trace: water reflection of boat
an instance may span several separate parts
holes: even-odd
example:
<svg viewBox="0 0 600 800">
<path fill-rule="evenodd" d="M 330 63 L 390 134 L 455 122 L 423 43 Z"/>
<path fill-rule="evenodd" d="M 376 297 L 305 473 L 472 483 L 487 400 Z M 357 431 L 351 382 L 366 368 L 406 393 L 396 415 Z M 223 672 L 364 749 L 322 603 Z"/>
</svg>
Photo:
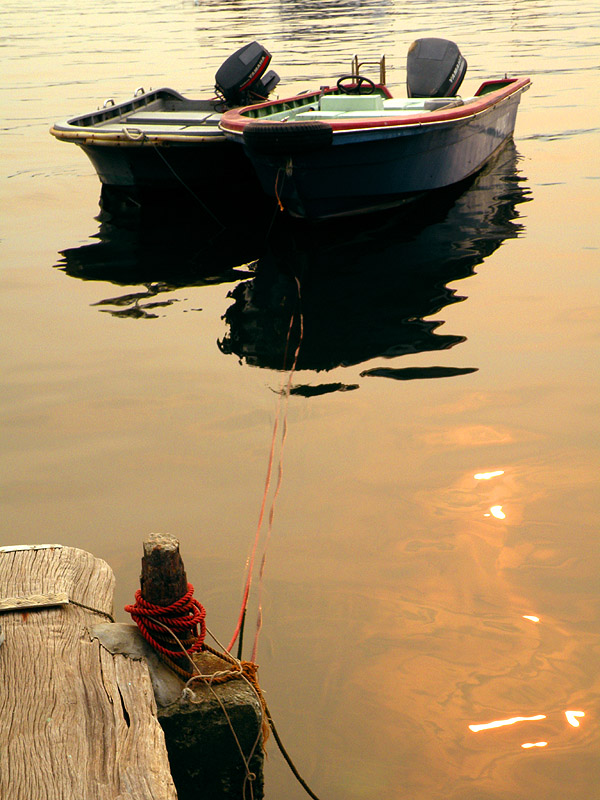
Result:
<svg viewBox="0 0 600 800">
<path fill-rule="evenodd" d="M 310 225 L 289 221 L 280 238 L 272 237 L 268 251 L 258 261 L 254 277 L 237 285 L 230 295 L 234 301 L 224 316 L 230 330 L 220 344 L 223 353 L 233 353 L 251 365 L 276 369 L 289 368 L 299 337 L 299 321 L 294 319 L 290 343 L 286 342 L 291 317 L 299 309 L 297 279 L 300 283 L 303 330 L 297 370 L 330 370 L 339 366 L 356 365 L 377 357 L 392 359 L 406 354 L 448 349 L 465 340 L 461 335 L 437 333 L 442 321 L 429 319 L 447 305 L 463 300 L 447 283 L 472 275 L 476 267 L 507 239 L 517 237 L 522 228 L 515 205 L 527 200 L 527 192 L 517 171 L 517 154 L 512 141 L 461 196 L 441 198 L 437 207 L 427 204 L 425 222 L 423 208 L 401 222 L 394 216 L 369 225 L 364 217 L 358 230 L 345 223 Z M 429 374 L 386 367 L 361 373 L 408 379 L 412 377 L 438 377 L 444 374 L 442 367 Z"/>
<path fill-rule="evenodd" d="M 265 209 L 257 203 L 252 214 L 248 211 L 243 219 L 235 218 L 235 235 L 209 214 L 203 213 L 203 208 L 176 193 L 169 200 L 158 205 L 134 203 L 128 195 L 103 186 L 98 219 L 100 226 L 93 243 L 63 250 L 57 267 L 74 278 L 112 283 L 118 286 L 140 286 L 140 290 L 106 298 L 95 304 L 114 315 L 145 318 L 156 316 L 158 308 L 172 304 L 168 294 L 178 288 L 236 282 L 250 274 L 241 265 L 260 255 L 268 226 L 265 217 Z"/>
</svg>

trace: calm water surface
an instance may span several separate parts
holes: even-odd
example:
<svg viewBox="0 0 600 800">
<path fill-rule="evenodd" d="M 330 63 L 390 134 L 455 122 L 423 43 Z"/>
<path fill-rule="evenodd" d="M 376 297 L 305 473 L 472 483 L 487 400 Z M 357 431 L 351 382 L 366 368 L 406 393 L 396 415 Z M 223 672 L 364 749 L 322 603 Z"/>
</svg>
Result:
<svg viewBox="0 0 600 800">
<path fill-rule="evenodd" d="M 263 591 L 264 626 L 259 641 L 260 679 L 284 742 L 304 776 L 322 800 L 589 800 L 600 797 L 600 676 L 598 485 L 598 322 L 599 8 L 578 0 L 527 0 L 472 2 L 373 0 L 284 0 L 77 4 L 5 1 L 2 6 L 1 271 L 0 275 L 2 496 L 0 544 L 58 541 L 92 551 L 115 569 L 117 617 L 137 587 L 142 540 L 153 530 L 178 536 L 188 571 L 215 635 L 228 641 L 237 617 L 247 556 L 255 533 L 275 420 L 280 413 L 275 463 L 284 465 L 271 536 L 263 528 L 258 553 L 268 546 Z M 215 70 L 230 52 L 255 37 L 271 50 L 284 92 L 318 85 L 348 71 L 352 55 L 388 58 L 391 90 L 403 93 L 405 54 L 412 39 L 437 34 L 456 40 L 470 65 L 463 91 L 469 95 L 488 75 L 527 74 L 534 83 L 520 107 L 514 143 L 460 198 L 448 198 L 404 227 L 394 215 L 303 234 L 269 218 L 226 238 L 197 206 L 175 218 L 162 208 L 149 219 L 98 217 L 99 182 L 83 153 L 48 136 L 50 123 L 144 88 L 166 85 L 197 96 L 211 92 Z M 285 338 L 296 295 L 295 275 L 301 277 L 305 330 L 289 402 L 281 404 Z M 267 800 L 294 800 L 305 797 L 271 742 L 267 767 Z M 251 644 L 258 594 L 254 592 L 246 639 Z"/>
</svg>

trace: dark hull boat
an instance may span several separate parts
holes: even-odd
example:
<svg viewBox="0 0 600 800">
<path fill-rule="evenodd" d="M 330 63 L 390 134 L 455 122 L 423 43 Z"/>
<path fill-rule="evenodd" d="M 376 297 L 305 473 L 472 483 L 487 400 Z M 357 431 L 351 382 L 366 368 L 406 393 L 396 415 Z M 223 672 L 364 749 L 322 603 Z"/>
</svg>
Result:
<svg viewBox="0 0 600 800">
<path fill-rule="evenodd" d="M 359 65 L 354 60 L 352 74 L 339 79 L 336 87 L 229 111 L 221 119 L 220 127 L 228 138 L 243 146 L 258 175 L 264 190 L 296 217 L 319 219 L 360 213 L 397 206 L 420 195 L 457 184 L 478 172 L 513 134 L 520 96 L 531 85 L 528 78 L 507 78 L 485 81 L 471 97 L 463 98 L 457 96 L 467 65 L 455 44 L 441 39 L 420 39 L 410 47 L 407 68 L 407 99 L 394 99 L 385 84 L 384 68 L 377 84 L 359 74 Z"/>
<path fill-rule="evenodd" d="M 49 132 L 58 139 L 78 145 L 90 159 L 103 185 L 107 187 L 147 190 L 188 188 L 194 191 L 213 192 L 232 174 L 256 182 L 255 176 L 242 152 L 226 139 L 218 127 L 223 112 L 232 107 L 265 100 L 280 80 L 274 71 L 266 72 L 272 56 L 257 42 L 251 42 L 229 57 L 215 74 L 215 97 L 204 99 L 190 99 L 168 87 L 146 92 L 141 89 L 130 100 L 117 104 L 108 99 L 102 108 L 53 125 Z"/>
</svg>

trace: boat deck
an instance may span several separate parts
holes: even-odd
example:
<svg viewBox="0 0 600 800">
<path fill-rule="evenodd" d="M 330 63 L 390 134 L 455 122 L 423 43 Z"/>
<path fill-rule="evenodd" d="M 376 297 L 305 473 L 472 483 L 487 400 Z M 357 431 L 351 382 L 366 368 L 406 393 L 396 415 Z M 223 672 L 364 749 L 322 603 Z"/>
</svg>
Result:
<svg viewBox="0 0 600 800">
<path fill-rule="evenodd" d="M 220 120 L 222 114 L 212 112 L 188 110 L 177 110 L 159 111 L 147 110 L 131 114 L 126 118 L 127 124 L 148 124 L 177 125 L 185 127 L 210 124 Z"/>
<path fill-rule="evenodd" d="M 118 118 L 104 121 L 91 126 L 80 127 L 67 122 L 72 133 L 78 132 L 82 135 L 88 136 L 96 134 L 123 134 L 132 139 L 139 138 L 145 135 L 159 136 L 163 134 L 198 135 L 204 136 L 219 135 L 218 125 L 222 115 L 218 113 L 171 111 L 146 111 L 141 113 L 135 113 Z"/>
<path fill-rule="evenodd" d="M 343 118 L 375 118 L 388 116 L 393 117 L 406 117 L 424 115 L 422 113 L 461 106 L 468 102 L 457 97 L 429 98 L 409 98 L 403 99 L 387 98 L 378 93 L 367 95 L 359 95 L 339 94 L 324 95 L 314 103 L 270 115 L 270 119 L 282 121 L 294 120 L 299 121 L 323 120 Z"/>
<path fill-rule="evenodd" d="M 203 138 L 222 137 L 218 127 L 222 114 L 218 109 L 220 100 L 190 100 L 169 89 L 162 89 L 136 96 L 130 100 L 116 105 L 110 100 L 97 110 L 54 125 L 50 132 L 58 138 L 65 140 L 106 140 L 138 142 L 148 137 L 157 138 L 183 137 L 188 138 Z"/>
</svg>

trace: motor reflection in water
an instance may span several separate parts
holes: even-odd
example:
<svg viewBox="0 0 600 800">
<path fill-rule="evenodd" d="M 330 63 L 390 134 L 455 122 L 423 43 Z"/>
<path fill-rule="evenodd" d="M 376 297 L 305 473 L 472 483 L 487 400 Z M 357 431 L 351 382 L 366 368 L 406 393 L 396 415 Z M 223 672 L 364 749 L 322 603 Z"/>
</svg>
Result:
<svg viewBox="0 0 600 800">
<path fill-rule="evenodd" d="M 429 318 L 447 306 L 465 299 L 447 284 L 474 274 L 475 268 L 507 239 L 517 237 L 522 229 L 516 206 L 530 198 L 517 169 L 518 156 L 512 141 L 463 193 L 430 198 L 410 212 L 386 217 L 356 217 L 349 221 L 316 224 L 288 223 L 273 231 L 264 254 L 258 260 L 253 278 L 237 285 L 230 294 L 234 301 L 224 316 L 230 330 L 218 345 L 225 354 L 234 354 L 249 365 L 278 370 L 289 369 L 302 331 L 296 370 L 320 371 L 359 364 L 378 357 L 393 359 L 408 354 L 446 350 L 464 341 L 464 336 L 438 333 L 442 321 Z M 364 370 L 360 376 L 379 376 L 402 380 L 443 377 L 475 371 L 476 367 L 385 367 Z M 353 385 L 336 383 L 294 388 L 297 393 L 321 395 L 324 391 L 357 388 Z"/>
</svg>

